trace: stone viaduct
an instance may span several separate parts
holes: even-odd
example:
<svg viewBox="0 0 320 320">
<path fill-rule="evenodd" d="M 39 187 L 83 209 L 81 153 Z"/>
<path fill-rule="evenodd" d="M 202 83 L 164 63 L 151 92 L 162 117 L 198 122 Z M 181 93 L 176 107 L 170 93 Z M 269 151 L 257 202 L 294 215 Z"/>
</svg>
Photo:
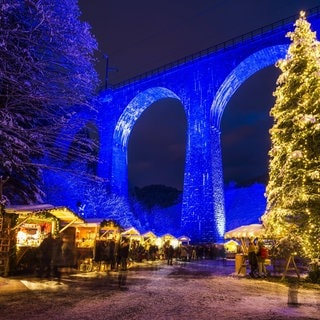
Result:
<svg viewBox="0 0 320 320">
<path fill-rule="evenodd" d="M 285 57 L 290 40 L 285 36 L 288 31 L 292 31 L 298 15 L 249 33 L 198 53 L 144 75 L 119 84 L 102 92 L 103 110 L 99 115 L 98 128 L 101 142 L 100 159 L 103 160 L 99 168 L 99 175 L 110 180 L 113 192 L 126 196 L 128 192 L 127 150 L 130 134 L 137 120 L 150 105 L 162 99 L 176 99 L 183 105 L 187 121 L 187 137 L 181 225 L 183 234 L 187 235 L 195 242 L 210 242 L 222 240 L 225 229 L 224 192 L 220 137 L 220 123 L 225 107 L 232 96 L 247 79 L 264 68 L 275 64 L 277 60 Z M 320 32 L 320 6 L 309 11 L 307 17 L 313 30 Z"/>
</svg>

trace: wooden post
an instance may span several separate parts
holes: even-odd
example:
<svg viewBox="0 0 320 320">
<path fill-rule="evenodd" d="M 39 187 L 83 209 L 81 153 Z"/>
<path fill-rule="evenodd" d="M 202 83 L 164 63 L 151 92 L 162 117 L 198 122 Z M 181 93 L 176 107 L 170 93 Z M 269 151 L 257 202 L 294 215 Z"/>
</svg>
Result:
<svg viewBox="0 0 320 320">
<path fill-rule="evenodd" d="M 294 271 L 295 270 L 299 280 L 300 276 L 300 274 L 296 264 L 295 262 L 294 255 L 290 255 L 287 261 L 287 263 L 281 279 L 281 280 L 285 280 L 284 279 L 286 275 L 289 268 L 291 261 L 294 267 Z"/>
</svg>

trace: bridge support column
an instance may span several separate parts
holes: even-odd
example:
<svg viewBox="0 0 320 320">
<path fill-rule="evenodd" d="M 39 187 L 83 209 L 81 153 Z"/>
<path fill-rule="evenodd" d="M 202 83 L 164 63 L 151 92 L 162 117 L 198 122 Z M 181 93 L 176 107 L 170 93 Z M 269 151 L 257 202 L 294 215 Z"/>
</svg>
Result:
<svg viewBox="0 0 320 320">
<path fill-rule="evenodd" d="M 211 163 L 212 171 L 212 195 L 214 218 L 215 223 L 214 226 L 214 234 L 216 242 L 220 242 L 224 240 L 225 226 L 226 223 L 225 218 L 225 213 L 224 190 L 223 168 L 222 165 L 222 157 L 221 146 L 220 131 L 216 128 L 212 126 L 211 129 L 211 147 L 212 165 Z"/>
<path fill-rule="evenodd" d="M 127 155 L 127 148 L 116 143 L 113 147 L 112 167 L 111 188 L 112 193 L 124 198 L 124 199 L 128 199 L 128 178 Z"/>
<path fill-rule="evenodd" d="M 224 212 L 224 196 L 222 166 L 220 140 L 220 132 L 214 128 L 210 128 L 208 124 L 205 120 L 201 121 L 197 120 L 194 125 L 190 123 L 189 130 L 189 141 L 187 146 L 182 209 L 181 225 L 182 233 L 190 237 L 193 243 L 218 242 L 222 240 L 224 232 L 225 219 Z"/>
</svg>

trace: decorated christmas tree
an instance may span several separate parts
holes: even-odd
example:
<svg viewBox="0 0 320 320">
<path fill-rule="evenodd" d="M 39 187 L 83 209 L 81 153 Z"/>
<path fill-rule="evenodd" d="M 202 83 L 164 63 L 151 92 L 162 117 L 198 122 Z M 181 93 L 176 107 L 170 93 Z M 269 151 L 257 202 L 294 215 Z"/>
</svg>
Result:
<svg viewBox="0 0 320 320">
<path fill-rule="evenodd" d="M 276 239 L 290 238 L 300 243 L 302 248 L 302 254 L 312 259 L 320 257 L 320 44 L 317 40 L 316 33 L 312 32 L 310 24 L 305 17 L 305 13 L 301 11 L 299 19 L 295 23 L 295 30 L 287 34 L 291 41 L 286 57 L 277 62 L 277 66 L 281 71 L 274 94 L 276 98 L 275 104 L 272 108 L 270 113 L 274 121 L 273 126 L 270 131 L 271 143 L 269 170 L 269 181 L 266 189 L 267 203 L 267 209 L 262 219 L 268 234 Z"/>
</svg>

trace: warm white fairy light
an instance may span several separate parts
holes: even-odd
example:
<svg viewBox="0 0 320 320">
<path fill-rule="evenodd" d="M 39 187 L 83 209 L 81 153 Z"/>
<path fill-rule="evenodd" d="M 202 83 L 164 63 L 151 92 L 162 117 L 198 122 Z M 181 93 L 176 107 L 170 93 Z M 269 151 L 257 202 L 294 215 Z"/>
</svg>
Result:
<svg viewBox="0 0 320 320">
<path fill-rule="evenodd" d="M 276 64 L 282 72 L 277 82 L 277 88 L 275 92 L 276 102 L 270 113 L 274 119 L 274 124 L 270 131 L 272 147 L 269 153 L 270 157 L 270 177 L 266 192 L 267 200 L 267 211 L 262 219 L 271 235 L 278 238 L 293 236 L 300 240 L 303 247 L 304 254 L 311 258 L 319 256 L 320 252 L 319 242 L 320 238 L 320 218 L 318 213 L 320 205 L 320 194 L 317 180 L 320 180 L 320 138 L 319 134 L 320 126 L 320 61 L 320 45 L 316 38 L 316 34 L 312 32 L 310 26 L 305 17 L 305 13 L 303 11 L 295 24 L 295 31 L 287 33 L 292 42 L 289 47 L 286 59 L 281 60 Z"/>
</svg>

